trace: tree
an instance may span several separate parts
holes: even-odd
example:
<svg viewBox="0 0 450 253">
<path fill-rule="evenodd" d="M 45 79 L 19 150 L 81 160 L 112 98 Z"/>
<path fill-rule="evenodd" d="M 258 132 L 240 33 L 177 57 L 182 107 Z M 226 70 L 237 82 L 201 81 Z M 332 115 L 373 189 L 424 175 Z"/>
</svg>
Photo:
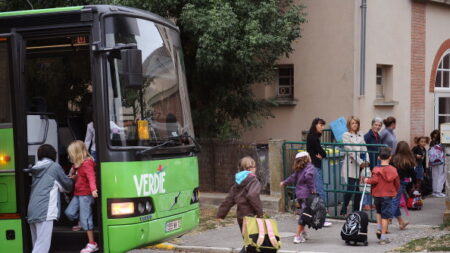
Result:
<svg viewBox="0 0 450 253">
<path fill-rule="evenodd" d="M 293 0 L 157 0 L 153 1 L 133 0 L 99 1 L 70 1 L 58 0 L 36 1 L 28 0 L 43 5 L 38 7 L 55 7 L 54 2 L 60 5 L 94 3 L 108 3 L 126 5 L 148 10 L 175 21 L 180 29 L 185 59 L 186 72 L 195 130 L 197 135 L 201 137 L 219 137 L 223 138 L 238 137 L 240 132 L 244 129 L 258 126 L 263 118 L 272 117 L 271 108 L 277 104 L 269 100 L 256 98 L 252 92 L 251 87 L 253 83 L 268 83 L 274 78 L 275 62 L 282 56 L 292 52 L 291 42 L 300 37 L 300 25 L 306 21 L 302 6 L 294 4 Z"/>
</svg>

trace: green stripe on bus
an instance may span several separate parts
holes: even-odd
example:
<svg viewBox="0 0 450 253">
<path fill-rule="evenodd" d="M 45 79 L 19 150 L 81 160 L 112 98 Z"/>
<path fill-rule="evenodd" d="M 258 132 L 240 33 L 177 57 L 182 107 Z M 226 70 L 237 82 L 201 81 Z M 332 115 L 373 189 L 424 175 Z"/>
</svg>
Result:
<svg viewBox="0 0 450 253">
<path fill-rule="evenodd" d="M 72 7 L 68 7 L 52 8 L 45 9 L 27 10 L 16 11 L 6 12 L 0 13 L 0 17 L 17 16 L 27 15 L 38 14 L 53 13 L 60 12 L 64 12 L 80 10 L 85 7 L 83 6 L 76 6 Z"/>
</svg>

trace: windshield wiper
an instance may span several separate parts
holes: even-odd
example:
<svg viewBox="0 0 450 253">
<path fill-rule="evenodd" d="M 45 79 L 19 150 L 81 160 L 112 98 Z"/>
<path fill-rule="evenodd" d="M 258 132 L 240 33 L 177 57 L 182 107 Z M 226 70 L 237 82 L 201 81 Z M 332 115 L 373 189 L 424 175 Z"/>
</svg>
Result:
<svg viewBox="0 0 450 253">
<path fill-rule="evenodd" d="M 163 147 L 169 144 L 171 144 L 175 141 L 169 139 L 169 140 L 166 141 L 158 145 L 136 152 L 136 155 L 140 156 L 146 154 L 150 154 Z"/>
<path fill-rule="evenodd" d="M 195 153 L 199 153 L 201 151 L 201 147 L 199 143 L 190 135 L 186 132 L 184 133 L 180 136 L 178 136 L 181 140 L 184 143 L 189 141 L 185 139 L 191 139 L 193 142 L 195 146 L 193 149 L 194 154 Z"/>
</svg>

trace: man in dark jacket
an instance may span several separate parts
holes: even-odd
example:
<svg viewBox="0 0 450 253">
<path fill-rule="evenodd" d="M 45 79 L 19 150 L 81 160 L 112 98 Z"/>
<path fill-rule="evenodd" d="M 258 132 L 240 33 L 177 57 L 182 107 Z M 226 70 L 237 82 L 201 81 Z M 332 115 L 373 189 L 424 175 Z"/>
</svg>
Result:
<svg viewBox="0 0 450 253">
<path fill-rule="evenodd" d="M 28 207 L 28 214 L 27 218 L 30 228 L 32 237 L 33 249 L 32 253 L 45 253 L 49 251 L 54 220 L 58 220 L 60 213 L 60 199 L 59 192 L 64 191 L 69 192 L 72 188 L 72 180 L 65 175 L 63 170 L 59 164 L 54 162 L 56 159 L 56 151 L 50 144 L 43 144 L 37 151 L 38 161 L 30 170 L 26 170 L 32 174 L 32 181 L 30 199 Z"/>
<path fill-rule="evenodd" d="M 382 119 L 378 117 L 375 117 L 372 121 L 371 128 L 364 136 L 365 143 L 368 144 L 381 144 L 381 139 L 379 133 L 380 130 L 382 126 Z M 372 170 L 377 164 L 378 158 L 378 153 L 379 147 L 367 147 L 367 149 L 369 153 L 370 169 Z"/>
</svg>

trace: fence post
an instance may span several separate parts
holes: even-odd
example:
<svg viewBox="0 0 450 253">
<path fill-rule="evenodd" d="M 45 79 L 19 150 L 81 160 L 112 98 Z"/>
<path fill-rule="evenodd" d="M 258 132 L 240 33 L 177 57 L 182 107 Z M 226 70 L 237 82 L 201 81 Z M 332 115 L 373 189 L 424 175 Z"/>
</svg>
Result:
<svg viewBox="0 0 450 253">
<path fill-rule="evenodd" d="M 280 182 L 282 181 L 284 176 L 283 173 L 283 153 L 282 148 L 285 141 L 280 139 L 274 139 L 268 141 L 269 147 L 269 159 L 270 193 L 271 196 L 279 199 L 278 206 L 278 211 L 284 211 L 284 197 L 283 190 L 280 186 Z"/>
<path fill-rule="evenodd" d="M 444 211 L 443 220 L 444 224 L 448 224 L 450 221 L 450 184 L 449 186 L 450 180 L 450 145 L 444 145 L 445 147 L 445 159 L 444 170 L 446 173 L 446 185 L 445 183 L 446 190 L 445 188 L 446 196 L 445 202 L 446 204 L 446 210 Z"/>
</svg>

